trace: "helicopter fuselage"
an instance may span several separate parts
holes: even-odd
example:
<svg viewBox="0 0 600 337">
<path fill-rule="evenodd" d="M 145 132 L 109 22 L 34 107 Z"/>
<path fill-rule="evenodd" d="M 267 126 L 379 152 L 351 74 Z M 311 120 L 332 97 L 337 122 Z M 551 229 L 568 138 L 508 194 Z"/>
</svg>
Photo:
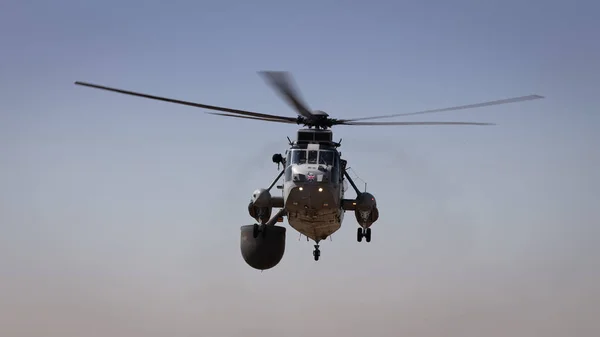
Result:
<svg viewBox="0 0 600 337">
<path fill-rule="evenodd" d="M 275 222 L 282 222 L 285 216 L 290 227 L 315 243 L 314 258 L 318 261 L 320 254 L 319 243 L 329 237 L 341 228 L 345 211 L 353 211 L 359 228 L 357 230 L 357 241 L 361 242 L 364 237 L 367 243 L 371 241 L 371 226 L 378 219 L 379 215 L 375 198 L 372 194 L 358 189 L 346 171 L 347 161 L 341 158 L 341 154 L 338 150 L 340 143 L 333 143 L 331 131 L 322 130 L 300 129 L 298 133 L 298 141 L 290 143 L 290 147 L 284 155 L 273 154 L 273 161 L 284 168 L 268 188 L 259 188 L 253 192 L 248 208 L 249 213 L 258 223 L 241 227 L 241 250 L 245 261 L 254 268 L 263 270 L 271 268 L 279 262 L 285 249 L 285 227 L 275 226 Z M 283 176 L 283 184 L 276 186 L 283 191 L 281 196 L 273 196 L 270 191 Z M 344 197 L 350 182 L 357 197 L 348 199 Z M 274 209 L 279 209 L 276 214 L 272 214 Z"/>
<path fill-rule="evenodd" d="M 309 144 L 305 147 L 299 147 L 288 150 L 283 185 L 283 202 L 289 225 L 300 233 L 317 242 L 325 239 L 340 229 L 344 214 L 342 203 L 345 191 L 338 152 L 334 148 L 324 147 L 317 144 Z"/>
<path fill-rule="evenodd" d="M 327 238 L 341 228 L 345 211 L 354 211 L 356 219 L 362 229 L 367 229 L 378 219 L 378 212 L 375 198 L 369 193 L 359 191 L 346 172 L 346 160 L 342 159 L 338 149 L 339 143 L 331 142 L 331 132 L 305 129 L 298 131 L 298 141 L 293 143 L 283 156 L 276 153 L 273 157 L 273 161 L 285 167 L 268 189 L 261 188 L 254 191 L 248 208 L 250 215 L 262 224 L 274 224 L 276 219 L 281 222 L 283 215 L 287 217 L 289 225 L 297 231 L 313 241 L 318 242 Z M 271 195 L 270 190 L 283 175 L 283 184 L 277 187 L 283 190 L 281 197 Z M 349 181 L 357 195 L 354 199 L 345 199 L 344 196 L 348 186 Z M 272 218 L 272 211 L 275 207 L 282 209 Z M 359 229 L 358 237 L 362 235 Z M 319 135 L 324 139 L 318 140 Z M 369 242 L 371 237 L 366 237 Z"/>
</svg>

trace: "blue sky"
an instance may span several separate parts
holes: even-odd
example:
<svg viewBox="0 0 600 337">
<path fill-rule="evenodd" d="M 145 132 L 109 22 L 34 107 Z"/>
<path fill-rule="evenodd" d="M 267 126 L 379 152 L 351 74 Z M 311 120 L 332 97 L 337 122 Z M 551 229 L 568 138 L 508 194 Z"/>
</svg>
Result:
<svg viewBox="0 0 600 337">
<path fill-rule="evenodd" d="M 472 335 L 502 324 L 497 334 L 562 336 L 576 328 L 583 335 L 597 335 L 600 329 L 592 317 L 600 308 L 599 236 L 600 162 L 597 107 L 600 72 L 600 48 L 597 42 L 599 5 L 591 1 L 501 1 L 315 2 L 149 1 L 6 1 L 0 5 L 0 206 L 1 327 L 2 335 L 65 334 L 148 336 L 152 335 L 301 336 L 318 331 L 324 335 L 363 336 L 368 330 L 381 336 Z M 293 116 L 292 112 L 255 73 L 260 70 L 287 70 L 292 72 L 308 104 L 338 118 L 409 112 L 531 94 L 546 95 L 544 100 L 471 110 L 410 117 L 404 120 L 475 121 L 499 123 L 492 127 L 337 127 L 334 136 L 343 138 L 342 154 L 378 200 L 380 219 L 373 227 L 373 242 L 357 244 L 353 215 L 348 213 L 341 230 L 321 246 L 322 259 L 314 263 L 311 245 L 288 228 L 286 256 L 275 269 L 261 273 L 246 266 L 239 253 L 239 226 L 252 223 L 245 208 L 253 190 L 268 185 L 278 173 L 270 155 L 286 151 L 286 136 L 293 137 L 297 127 L 209 116 L 199 109 L 114 94 L 72 85 L 78 80 L 217 105 Z M 263 325 L 265 314 L 274 318 L 270 329 Z"/>
</svg>

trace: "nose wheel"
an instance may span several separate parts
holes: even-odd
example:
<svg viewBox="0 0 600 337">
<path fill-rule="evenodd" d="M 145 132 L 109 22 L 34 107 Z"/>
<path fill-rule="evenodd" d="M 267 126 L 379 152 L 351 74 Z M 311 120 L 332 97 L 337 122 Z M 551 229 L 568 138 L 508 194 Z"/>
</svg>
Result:
<svg viewBox="0 0 600 337">
<path fill-rule="evenodd" d="M 315 248 L 313 252 L 313 256 L 315 261 L 318 261 L 320 256 L 320 252 L 319 245 L 317 244 L 314 246 Z"/>
<path fill-rule="evenodd" d="M 362 242 L 363 236 L 366 240 L 366 242 L 370 242 L 371 240 L 371 228 L 364 228 L 361 227 L 357 228 L 357 240 L 358 242 Z"/>
</svg>

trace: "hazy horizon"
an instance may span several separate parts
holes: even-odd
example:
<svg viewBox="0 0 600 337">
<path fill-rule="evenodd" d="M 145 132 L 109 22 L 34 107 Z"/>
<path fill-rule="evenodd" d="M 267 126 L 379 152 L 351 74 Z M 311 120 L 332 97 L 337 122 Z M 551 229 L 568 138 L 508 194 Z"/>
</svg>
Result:
<svg viewBox="0 0 600 337">
<path fill-rule="evenodd" d="M 599 4 L 591 2 L 493 2 L 457 1 L 346 3 L 329 1 L 292 3 L 207 1 L 128 1 L 80 2 L 66 0 L 59 3 L 7 1 L 0 8 L 0 143 L 0 333 L 3 337 L 124 336 L 399 336 L 497 336 L 592 337 L 600 335 L 600 212 L 600 150 L 598 102 L 600 48 L 597 42 Z M 298 126 L 216 117 L 197 109 L 75 86 L 77 80 L 209 104 L 291 116 L 295 113 L 256 75 L 259 70 L 290 70 L 310 108 L 326 111 L 335 119 L 418 111 L 532 94 L 544 95 L 546 99 L 487 108 L 414 116 L 403 120 L 495 122 L 493 127 L 336 127 L 334 138 L 343 138 L 341 154 L 377 198 L 381 219 L 373 225 L 372 243 L 356 242 L 356 221 L 349 211 L 339 232 L 321 245 L 321 260 L 313 262 L 312 245 L 287 225 L 286 255 L 276 268 L 261 273 L 244 264 L 239 248 L 240 226 L 253 223 L 246 209 L 252 191 L 269 185 L 279 172 L 270 156 L 284 152 Z"/>
</svg>

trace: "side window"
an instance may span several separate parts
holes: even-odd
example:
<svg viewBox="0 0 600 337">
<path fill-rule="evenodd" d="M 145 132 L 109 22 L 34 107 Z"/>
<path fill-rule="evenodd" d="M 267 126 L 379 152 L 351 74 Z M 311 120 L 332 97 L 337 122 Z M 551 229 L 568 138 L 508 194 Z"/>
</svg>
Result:
<svg viewBox="0 0 600 337">
<path fill-rule="evenodd" d="M 292 156 L 292 151 L 289 151 L 287 152 L 285 169 L 284 177 L 284 181 L 291 181 L 292 179 L 292 166 L 291 168 L 292 160 L 291 162 Z"/>
<path fill-rule="evenodd" d="M 285 168 L 284 175 L 284 181 L 292 181 L 292 166 L 290 165 Z"/>
</svg>

